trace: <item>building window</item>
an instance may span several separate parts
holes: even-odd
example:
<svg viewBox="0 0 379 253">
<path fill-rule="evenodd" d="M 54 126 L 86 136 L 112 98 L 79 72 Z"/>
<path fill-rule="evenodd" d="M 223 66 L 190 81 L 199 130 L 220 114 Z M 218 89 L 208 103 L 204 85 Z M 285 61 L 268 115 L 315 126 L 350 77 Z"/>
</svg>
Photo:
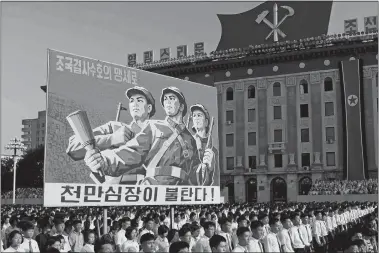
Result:
<svg viewBox="0 0 379 253">
<path fill-rule="evenodd" d="M 307 81 L 303 79 L 302 81 L 301 79 L 300 86 L 300 94 L 308 94 L 308 85 Z"/>
<path fill-rule="evenodd" d="M 42 123 L 42 127 L 45 127 L 45 123 Z"/>
<path fill-rule="evenodd" d="M 230 111 L 226 111 L 226 119 L 227 123 L 229 120 L 232 124 L 234 121 L 234 114 L 232 110 L 228 110 Z"/>
<path fill-rule="evenodd" d="M 234 98 L 234 93 L 232 88 L 230 86 L 228 89 L 227 87 L 226 94 L 226 100 L 228 101 L 232 101 Z"/>
<path fill-rule="evenodd" d="M 333 116 L 334 114 L 334 106 L 333 102 L 326 102 L 325 105 L 325 116 Z"/>
<path fill-rule="evenodd" d="M 326 127 L 326 141 L 329 142 L 330 142 L 335 140 L 335 134 L 334 127 Z"/>
<path fill-rule="evenodd" d="M 326 160 L 327 166 L 335 166 L 335 152 L 327 152 L 326 155 Z"/>
<path fill-rule="evenodd" d="M 227 170 L 233 170 L 234 168 L 234 157 L 228 157 L 226 158 Z"/>
<path fill-rule="evenodd" d="M 248 109 L 248 122 L 255 122 L 256 120 L 256 110 L 254 109 Z"/>
<path fill-rule="evenodd" d="M 282 142 L 282 131 L 281 129 L 278 129 L 274 130 L 274 142 Z"/>
<path fill-rule="evenodd" d="M 307 166 L 309 167 L 310 165 L 310 153 L 302 153 L 301 156 L 301 161 L 302 167 Z"/>
<path fill-rule="evenodd" d="M 249 132 L 248 135 L 248 145 L 251 146 L 256 146 L 256 132 Z"/>
<path fill-rule="evenodd" d="M 45 140 L 45 138 L 43 136 L 42 139 L 43 143 Z"/>
<path fill-rule="evenodd" d="M 332 91 L 333 91 L 333 82 L 331 78 L 330 77 L 326 77 L 324 80 L 324 90 L 325 92 Z"/>
<path fill-rule="evenodd" d="M 234 134 L 226 134 L 226 146 L 229 147 L 233 147 L 234 145 Z"/>
<path fill-rule="evenodd" d="M 275 168 L 279 168 L 283 167 L 282 154 L 274 154 L 274 164 Z"/>
<path fill-rule="evenodd" d="M 282 118 L 281 111 L 281 106 L 273 106 L 274 114 L 273 112 L 274 116 L 274 119 L 280 119 Z"/>
<path fill-rule="evenodd" d="M 273 96 L 278 97 L 276 96 L 281 96 L 281 84 L 279 82 L 275 82 L 273 85 Z"/>
<path fill-rule="evenodd" d="M 305 129 L 301 129 L 301 142 L 304 143 L 309 142 L 309 129 L 307 128 Z"/>
<path fill-rule="evenodd" d="M 249 161 L 249 168 L 252 169 L 256 169 L 257 165 L 256 158 L 256 156 L 249 156 L 248 160 L 249 159 L 248 163 Z"/>
<path fill-rule="evenodd" d="M 300 107 L 300 117 L 303 118 L 308 118 L 309 116 L 308 104 L 301 104 Z"/>
<path fill-rule="evenodd" d="M 255 88 L 252 84 L 250 87 L 249 85 L 247 96 L 248 94 L 248 99 L 254 99 L 256 95 L 255 94 Z"/>
</svg>

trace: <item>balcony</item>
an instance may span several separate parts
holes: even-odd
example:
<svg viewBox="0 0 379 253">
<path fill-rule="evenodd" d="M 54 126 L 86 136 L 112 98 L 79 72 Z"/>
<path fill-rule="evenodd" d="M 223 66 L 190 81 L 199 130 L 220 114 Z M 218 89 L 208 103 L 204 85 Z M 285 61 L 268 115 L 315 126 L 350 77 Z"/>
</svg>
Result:
<svg viewBox="0 0 379 253">
<path fill-rule="evenodd" d="M 21 135 L 22 140 L 23 139 L 26 139 L 31 138 L 31 135 L 29 134 L 25 134 Z"/>
<path fill-rule="evenodd" d="M 27 132 L 31 131 L 31 127 L 24 127 L 20 130 L 22 130 L 22 132 Z"/>
<path fill-rule="evenodd" d="M 269 153 L 285 153 L 285 143 L 283 142 L 277 142 L 273 143 L 269 143 L 269 145 L 268 149 Z"/>
</svg>

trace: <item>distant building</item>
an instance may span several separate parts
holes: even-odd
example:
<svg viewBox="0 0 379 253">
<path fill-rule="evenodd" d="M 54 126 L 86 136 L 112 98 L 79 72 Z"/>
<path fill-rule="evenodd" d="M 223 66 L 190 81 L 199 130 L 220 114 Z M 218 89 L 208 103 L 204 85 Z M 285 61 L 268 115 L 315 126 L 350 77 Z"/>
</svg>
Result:
<svg viewBox="0 0 379 253">
<path fill-rule="evenodd" d="M 46 111 L 39 111 L 38 114 L 38 118 L 32 119 L 26 119 L 22 120 L 22 126 L 23 124 L 22 131 L 23 133 L 21 137 L 22 138 L 22 142 L 28 149 L 32 149 L 36 148 L 41 145 L 44 145 L 45 141 L 45 137 L 46 115 Z"/>
</svg>

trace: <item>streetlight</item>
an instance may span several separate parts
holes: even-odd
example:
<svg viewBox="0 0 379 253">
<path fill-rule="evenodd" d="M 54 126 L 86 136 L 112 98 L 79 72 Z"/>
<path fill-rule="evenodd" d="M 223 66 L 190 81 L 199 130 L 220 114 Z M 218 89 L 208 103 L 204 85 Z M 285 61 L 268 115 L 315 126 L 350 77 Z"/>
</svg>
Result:
<svg viewBox="0 0 379 253">
<path fill-rule="evenodd" d="M 5 149 L 9 150 L 13 150 L 13 162 L 14 160 L 13 168 L 13 172 L 14 176 L 13 181 L 13 204 L 16 204 L 16 194 L 15 196 L 16 190 L 16 168 L 17 162 L 20 157 L 18 156 L 17 155 L 17 151 L 21 151 L 22 152 L 26 150 L 26 148 L 19 138 L 18 140 L 16 136 L 15 138 L 10 141 L 5 147 Z"/>
</svg>

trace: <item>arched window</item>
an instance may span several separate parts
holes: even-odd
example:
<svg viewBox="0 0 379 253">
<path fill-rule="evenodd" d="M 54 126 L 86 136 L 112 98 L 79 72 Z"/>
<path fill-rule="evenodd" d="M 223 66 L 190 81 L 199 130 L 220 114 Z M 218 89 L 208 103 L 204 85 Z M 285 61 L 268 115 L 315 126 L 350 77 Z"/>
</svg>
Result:
<svg viewBox="0 0 379 253">
<path fill-rule="evenodd" d="M 230 86 L 226 91 L 226 100 L 228 101 L 232 101 L 234 98 L 234 93 L 232 88 Z"/>
<path fill-rule="evenodd" d="M 255 87 L 252 85 L 248 87 L 248 92 L 247 96 L 248 94 L 248 99 L 256 98 L 255 97 Z"/>
<path fill-rule="evenodd" d="M 330 77 L 326 77 L 324 80 L 324 90 L 325 92 L 332 91 L 333 91 L 333 82 L 331 78 Z"/>
<path fill-rule="evenodd" d="M 275 82 L 273 85 L 273 96 L 281 96 L 281 86 L 279 82 Z"/>
<path fill-rule="evenodd" d="M 299 195 L 308 195 L 309 192 L 312 186 L 312 181 L 310 177 L 304 177 L 299 180 Z"/>
<path fill-rule="evenodd" d="M 300 81 L 300 88 L 299 86 L 300 90 L 300 94 L 308 94 L 308 85 L 307 81 L 303 79 L 303 80 Z"/>
</svg>

